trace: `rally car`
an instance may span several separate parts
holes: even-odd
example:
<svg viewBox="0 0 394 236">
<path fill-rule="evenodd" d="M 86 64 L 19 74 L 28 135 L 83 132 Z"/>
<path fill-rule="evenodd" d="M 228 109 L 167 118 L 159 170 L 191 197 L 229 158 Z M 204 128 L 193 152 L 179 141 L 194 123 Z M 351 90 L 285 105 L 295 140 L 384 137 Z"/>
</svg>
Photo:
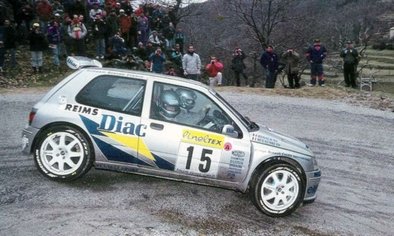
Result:
<svg viewBox="0 0 394 236">
<path fill-rule="evenodd" d="M 102 68 L 98 61 L 77 57 L 68 57 L 67 64 L 77 70 L 51 89 L 31 110 L 28 123 L 22 134 L 23 152 L 34 155 L 35 165 L 42 174 L 52 180 L 69 181 L 83 176 L 91 167 L 158 177 L 230 189 L 250 193 L 253 203 L 265 214 L 275 217 L 288 215 L 303 203 L 314 202 L 321 174 L 314 155 L 308 146 L 296 139 L 274 131 L 263 125 L 257 124 L 242 115 L 228 103 L 214 90 L 198 82 L 159 74 L 109 68 Z"/>
</svg>

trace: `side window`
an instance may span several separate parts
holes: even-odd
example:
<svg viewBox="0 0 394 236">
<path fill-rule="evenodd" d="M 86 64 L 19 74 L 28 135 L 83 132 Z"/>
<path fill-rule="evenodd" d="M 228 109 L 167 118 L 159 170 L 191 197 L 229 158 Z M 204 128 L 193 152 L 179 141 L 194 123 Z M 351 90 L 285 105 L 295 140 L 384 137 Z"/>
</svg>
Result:
<svg viewBox="0 0 394 236">
<path fill-rule="evenodd" d="M 224 125 L 229 124 L 234 124 L 230 117 L 216 104 L 211 99 L 201 92 L 184 87 L 171 85 L 160 83 L 155 83 L 153 91 L 150 118 L 199 128 L 215 132 L 221 133 Z"/>
<path fill-rule="evenodd" d="M 119 112 L 127 113 L 127 114 L 139 116 L 141 114 L 146 82 L 141 80 L 111 76 L 99 76 L 90 82 L 80 91 L 76 97 L 76 102 L 86 105 Z"/>
</svg>

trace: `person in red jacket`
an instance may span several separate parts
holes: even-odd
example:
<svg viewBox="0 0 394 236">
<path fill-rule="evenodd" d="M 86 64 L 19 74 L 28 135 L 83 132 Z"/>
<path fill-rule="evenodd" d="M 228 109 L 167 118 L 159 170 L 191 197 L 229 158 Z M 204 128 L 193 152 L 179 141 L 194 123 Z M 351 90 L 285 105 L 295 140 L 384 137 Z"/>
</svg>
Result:
<svg viewBox="0 0 394 236">
<path fill-rule="evenodd" d="M 222 85 L 222 71 L 224 66 L 223 65 L 216 57 L 212 56 L 211 55 L 210 61 L 211 62 L 206 65 L 206 70 L 208 74 L 209 78 L 209 83 L 210 87 L 214 87 L 215 85 L 220 86 Z"/>
</svg>

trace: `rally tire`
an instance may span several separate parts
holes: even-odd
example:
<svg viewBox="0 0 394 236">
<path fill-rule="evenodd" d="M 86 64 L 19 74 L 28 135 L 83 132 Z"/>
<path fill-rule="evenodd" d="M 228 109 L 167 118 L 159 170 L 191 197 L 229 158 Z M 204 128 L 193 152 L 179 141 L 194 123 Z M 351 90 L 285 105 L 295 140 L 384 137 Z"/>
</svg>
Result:
<svg viewBox="0 0 394 236">
<path fill-rule="evenodd" d="M 256 173 L 251 183 L 250 190 L 251 199 L 257 208 L 265 214 L 272 217 L 282 217 L 290 214 L 296 210 L 302 202 L 304 194 L 305 185 L 299 170 L 293 166 L 285 163 L 270 165 L 261 171 Z"/>
<path fill-rule="evenodd" d="M 94 158 L 91 145 L 87 138 L 78 130 L 69 126 L 55 126 L 57 127 L 50 128 L 44 131 L 40 136 L 34 151 L 34 158 L 36 166 L 41 173 L 47 178 L 58 181 L 69 181 L 74 180 L 82 176 L 92 167 Z"/>
</svg>

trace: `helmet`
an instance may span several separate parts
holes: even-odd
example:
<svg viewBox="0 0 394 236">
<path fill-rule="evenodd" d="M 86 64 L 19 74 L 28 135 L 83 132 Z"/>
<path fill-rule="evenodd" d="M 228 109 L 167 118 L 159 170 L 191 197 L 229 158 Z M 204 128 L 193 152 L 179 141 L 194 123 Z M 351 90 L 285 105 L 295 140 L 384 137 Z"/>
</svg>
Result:
<svg viewBox="0 0 394 236">
<path fill-rule="evenodd" d="M 160 95 L 158 103 L 159 114 L 165 118 L 173 118 L 177 116 L 180 112 L 180 104 L 178 96 L 176 92 L 172 90 L 164 90 Z"/>
<path fill-rule="evenodd" d="M 196 94 L 192 91 L 187 89 L 179 88 L 176 91 L 177 95 L 178 94 L 180 102 L 180 106 L 188 111 L 194 108 L 195 104 Z"/>
</svg>

